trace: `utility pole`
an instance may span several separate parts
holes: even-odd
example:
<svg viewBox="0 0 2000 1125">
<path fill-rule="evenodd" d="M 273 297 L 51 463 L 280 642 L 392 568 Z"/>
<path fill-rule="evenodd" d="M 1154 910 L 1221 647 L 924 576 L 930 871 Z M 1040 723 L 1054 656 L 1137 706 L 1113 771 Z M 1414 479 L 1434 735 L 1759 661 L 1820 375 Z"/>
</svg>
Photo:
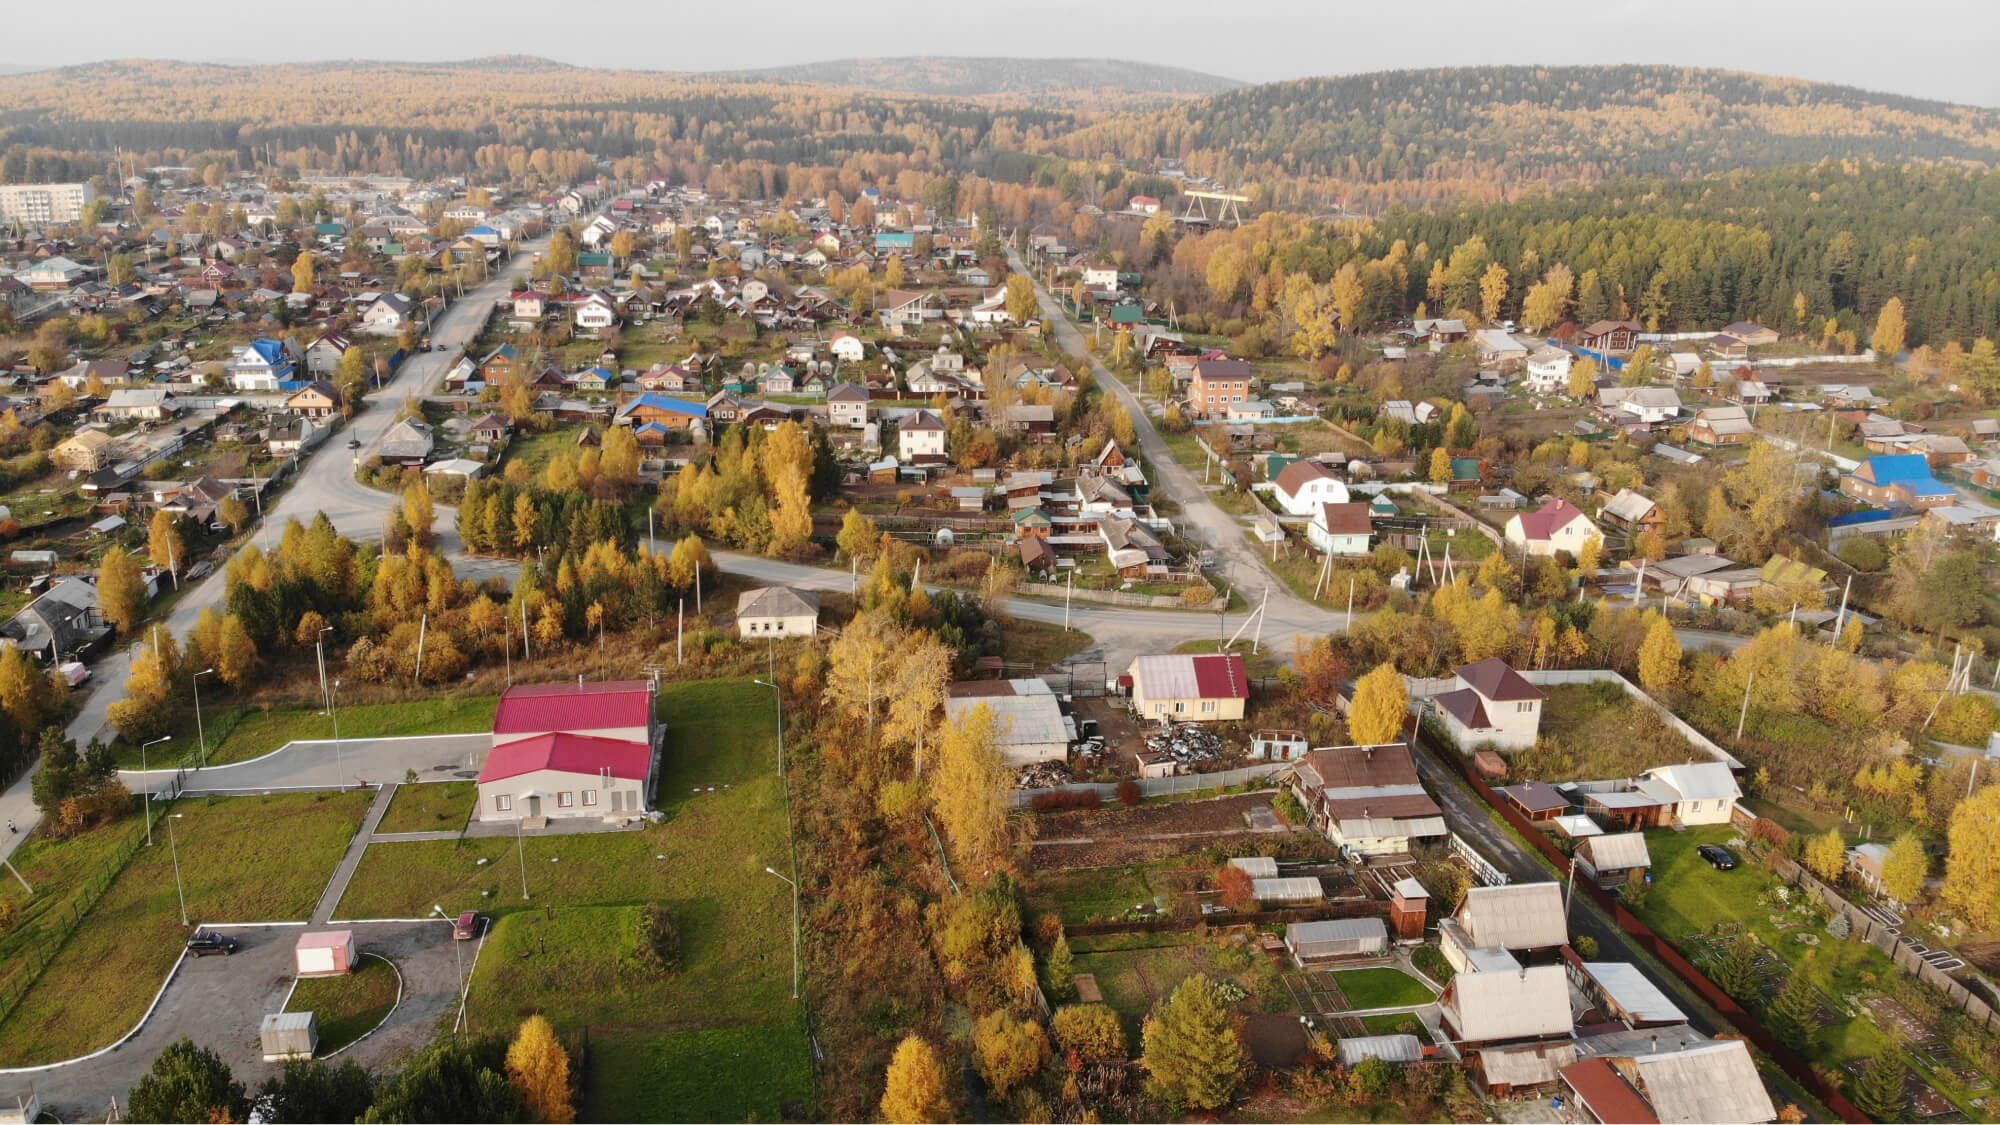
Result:
<svg viewBox="0 0 2000 1125">
<path fill-rule="evenodd" d="M 1070 630 L 1070 617 L 1071 597 L 1073 589 L 1074 568 L 1067 572 L 1064 612 L 1064 630 L 1067 634 Z"/>
<path fill-rule="evenodd" d="M 1736 729 L 1736 738 L 1741 740 L 1747 716 L 1747 711 L 1751 690 L 1754 685 L 1755 672 L 1753 669 L 1749 674 L 1739 716 L 1739 722 Z"/>
</svg>

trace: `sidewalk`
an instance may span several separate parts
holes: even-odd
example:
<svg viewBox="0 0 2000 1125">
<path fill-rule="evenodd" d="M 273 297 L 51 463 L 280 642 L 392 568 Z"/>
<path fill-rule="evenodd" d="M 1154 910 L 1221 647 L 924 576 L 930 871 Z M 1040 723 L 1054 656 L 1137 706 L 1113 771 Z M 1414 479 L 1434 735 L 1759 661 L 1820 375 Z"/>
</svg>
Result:
<svg viewBox="0 0 2000 1125">
<path fill-rule="evenodd" d="M 318 927 L 328 922 L 358 868 L 364 854 L 398 789 L 397 782 L 382 785 L 322 896 L 311 917 L 311 924 Z"/>
</svg>

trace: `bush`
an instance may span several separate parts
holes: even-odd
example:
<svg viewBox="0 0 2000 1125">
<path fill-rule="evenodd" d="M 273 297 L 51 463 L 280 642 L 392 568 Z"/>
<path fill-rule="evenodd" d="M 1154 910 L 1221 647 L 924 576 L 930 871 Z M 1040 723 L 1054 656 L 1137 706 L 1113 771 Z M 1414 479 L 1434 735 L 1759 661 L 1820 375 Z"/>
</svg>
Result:
<svg viewBox="0 0 2000 1125">
<path fill-rule="evenodd" d="M 1850 537 L 1843 542 L 1837 552 L 1838 558 L 1857 570 L 1871 572 L 1880 570 L 1887 562 L 1886 550 L 1871 536 L 1858 535 Z"/>
<path fill-rule="evenodd" d="M 1200 607 L 1212 604 L 1217 596 L 1213 588 L 1205 584 L 1188 586 L 1179 596 L 1183 604 L 1190 607 Z"/>
<path fill-rule="evenodd" d="M 1102 807 L 1102 798 L 1095 789 L 1054 789 L 1036 793 L 1031 800 L 1031 806 L 1035 811 L 1044 812 L 1080 809 L 1088 812 Z"/>
<path fill-rule="evenodd" d="M 1143 788 L 1136 779 L 1126 779 L 1119 783 L 1116 790 L 1116 798 L 1123 807 L 1130 808 L 1138 806 L 1143 801 Z"/>
<path fill-rule="evenodd" d="M 1448 983 L 1455 975 L 1456 971 L 1435 944 L 1422 944 L 1411 951 L 1411 962 L 1413 966 L 1440 985 Z"/>
<path fill-rule="evenodd" d="M 677 973 L 682 967 L 682 944 L 677 922 L 670 911 L 663 905 L 655 903 L 641 907 L 634 959 L 647 970 L 659 974 Z"/>
</svg>

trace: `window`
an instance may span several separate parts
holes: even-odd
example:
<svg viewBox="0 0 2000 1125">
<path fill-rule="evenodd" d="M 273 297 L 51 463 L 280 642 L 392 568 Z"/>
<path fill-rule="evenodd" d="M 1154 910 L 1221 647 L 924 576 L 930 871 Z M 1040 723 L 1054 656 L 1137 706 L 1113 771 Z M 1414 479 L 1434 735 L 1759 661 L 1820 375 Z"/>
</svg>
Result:
<svg viewBox="0 0 2000 1125">
<path fill-rule="evenodd" d="M 508 795 L 496 795 L 494 798 L 495 810 L 501 812 L 510 811 L 513 806 L 512 797 Z"/>
<path fill-rule="evenodd" d="M 598 801 L 598 795 L 596 790 L 584 790 L 582 793 L 582 804 L 586 807 L 593 807 L 597 805 Z"/>
<path fill-rule="evenodd" d="M 1175 713 L 1184 713 L 1186 709 L 1185 702 L 1179 701 L 1175 701 L 1174 708 Z"/>
<path fill-rule="evenodd" d="M 1517 703 L 1517 711 L 1523 713 L 1532 712 L 1535 704 L 1531 701 Z"/>
<path fill-rule="evenodd" d="M 1205 713 L 1210 713 L 1214 711 L 1216 706 L 1214 701 L 1202 701 L 1201 710 Z"/>
<path fill-rule="evenodd" d="M 569 792 L 565 791 L 558 794 L 558 806 L 564 808 L 572 807 L 574 803 L 574 795 Z"/>
</svg>

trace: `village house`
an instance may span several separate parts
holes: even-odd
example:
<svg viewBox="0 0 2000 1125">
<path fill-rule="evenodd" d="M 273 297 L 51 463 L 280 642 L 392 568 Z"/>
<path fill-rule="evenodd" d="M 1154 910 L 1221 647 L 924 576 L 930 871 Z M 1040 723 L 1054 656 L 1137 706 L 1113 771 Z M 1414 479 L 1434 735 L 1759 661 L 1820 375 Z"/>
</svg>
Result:
<svg viewBox="0 0 2000 1125">
<path fill-rule="evenodd" d="M 429 425 L 418 418 L 403 418 L 385 430 L 374 451 L 383 463 L 406 466 L 422 466 L 434 449 L 434 436 Z"/>
<path fill-rule="evenodd" d="M 1502 971 L 1461 971 L 1447 983 L 1437 1002 L 1440 1029 L 1470 1061 L 1483 1089 L 1501 1097 L 1516 1089 L 1539 1087 L 1555 1081 L 1562 1067 L 1576 1061 L 1576 1048 L 1570 1040 L 1572 1021 L 1565 968 L 1559 964 L 1541 964 Z"/>
<path fill-rule="evenodd" d="M 574 305 L 572 311 L 573 321 L 578 329 L 593 332 L 597 332 L 616 326 L 619 321 L 618 308 L 612 300 L 600 292 L 594 292 Z"/>
<path fill-rule="evenodd" d="M 179 408 L 166 389 L 121 388 L 111 391 L 107 400 L 92 411 L 93 415 L 113 420 L 129 420 L 160 421 L 175 414 Z"/>
<path fill-rule="evenodd" d="M 1623 353 L 1635 350 L 1643 326 L 1635 321 L 1600 320 L 1583 329 L 1578 335 L 1577 342 L 1581 347 L 1595 351 L 1609 353 Z"/>
<path fill-rule="evenodd" d="M 1499 658 L 1491 658 L 1456 668 L 1453 674 L 1458 687 L 1433 697 L 1431 702 L 1449 737 L 1462 751 L 1484 746 L 1502 750 L 1524 749 L 1536 745 L 1544 694 Z"/>
<path fill-rule="evenodd" d="M 1528 349 L 1507 332 L 1496 329 L 1486 329 L 1476 333 L 1477 358 L 1480 365 L 1508 373 L 1520 367 L 1528 357 Z"/>
<path fill-rule="evenodd" d="M 1707 407 L 1698 412 L 1688 429 L 1688 438 L 1695 442 L 1711 446 L 1722 446 L 1748 443 L 1755 435 L 1755 430 L 1743 406 Z"/>
<path fill-rule="evenodd" d="M 1721 329 L 1721 334 L 1734 338 L 1749 346 L 1759 346 L 1777 343 L 1780 337 L 1777 331 L 1752 322 L 1734 322 Z"/>
<path fill-rule="evenodd" d="M 1513 515 L 1505 526 L 1504 537 L 1509 546 L 1534 556 L 1547 557 L 1566 550 L 1573 558 L 1591 538 L 1599 534 L 1598 529 L 1581 511 L 1564 499 L 1550 498 L 1534 511 Z"/>
<path fill-rule="evenodd" d="M 110 627 L 101 616 L 95 584 L 83 577 L 58 578 L 47 590 L 0 626 L 0 636 L 27 652 L 41 654 L 45 649 L 51 666 L 110 633 Z"/>
<path fill-rule="evenodd" d="M 1155 719 L 1163 723 L 1235 721 L 1242 719 L 1250 690 L 1243 656 L 1239 653 L 1220 654 L 1157 654 L 1140 656 L 1133 661 L 1123 679 L 1130 690 L 1134 713 L 1143 719 Z"/>
<path fill-rule="evenodd" d="M 522 827 L 538 827 L 545 818 L 638 816 L 648 810 L 656 781 L 660 727 L 654 715 L 650 680 L 517 685 L 503 693 L 495 716 L 492 749 L 477 779 L 479 819 L 530 821 Z"/>
<path fill-rule="evenodd" d="M 1306 538 L 1313 547 L 1326 554 L 1340 556 L 1360 556 L 1369 554 L 1372 531 L 1372 517 L 1369 503 L 1363 502 L 1323 503 L 1307 527 Z"/>
<path fill-rule="evenodd" d="M 1189 404 L 1193 412 L 1202 417 L 1220 417 L 1225 415 L 1230 404 L 1244 402 L 1252 398 L 1252 377 L 1250 365 L 1242 360 L 1223 358 L 1202 358 L 1193 365 L 1189 393 Z"/>
<path fill-rule="evenodd" d="M 1281 510 L 1288 515 L 1314 518 L 1326 504 L 1347 504 L 1350 499 L 1350 492 L 1333 467 L 1317 460 L 1295 460 L 1284 466 L 1274 483 L 1276 496 Z"/>
<path fill-rule="evenodd" d="M 738 597 L 736 615 L 740 636 L 746 638 L 810 637 L 816 634 L 819 609 L 819 596 L 816 591 L 786 586 L 771 586 L 743 591 Z"/>
<path fill-rule="evenodd" d="M 1650 858 L 1643 833 L 1637 832 L 1620 833 L 1587 837 L 1578 843 L 1574 854 L 1579 874 L 1595 881 L 1601 888 L 1610 889 L 1621 885 L 1650 869 Z"/>
<path fill-rule="evenodd" d="M 1778 1112 L 1762 1080 L 1747 1043 L 1739 1039 L 1711 1039 L 1683 1025 L 1656 1029 L 1636 1027 L 1628 1031 L 1580 1037 L 1575 1044 L 1578 1060 L 1559 1068 L 1563 1094 L 1578 1121 L 1591 1125 L 1621 1125 L 1638 1122 L 1736 1122 L 1754 1125 L 1778 1120 Z"/>
<path fill-rule="evenodd" d="M 1552 395 L 1567 393 L 1568 377 L 1575 358 L 1568 350 L 1552 346 L 1545 346 L 1534 351 L 1525 358 L 1524 386 L 1531 394 Z"/>
<path fill-rule="evenodd" d="M 1952 490 L 1934 478 L 1930 464 L 1923 454 L 1876 455 L 1864 461 L 1852 472 L 1842 476 L 1840 486 L 1841 492 L 1878 506 L 1900 506 L 1919 510 L 1952 504 L 1957 496 Z"/>
<path fill-rule="evenodd" d="M 1307 813 L 1310 825 L 1351 856 L 1408 853 L 1412 841 L 1438 838 L 1447 834 L 1441 808 L 1423 788 L 1408 745 L 1378 745 L 1312 749 L 1288 772 L 1292 793 Z"/>
<path fill-rule="evenodd" d="M 661 394 L 645 393 L 617 407 L 614 420 L 619 425 L 637 426 L 657 424 L 673 429 L 699 430 L 704 428 L 711 411 L 706 405 Z"/>
<path fill-rule="evenodd" d="M 867 421 L 870 396 L 866 388 L 850 383 L 841 383 L 827 391 L 826 400 L 829 424 L 838 428 L 861 428 Z"/>
<path fill-rule="evenodd" d="M 419 307 L 416 301 L 400 293 L 387 293 L 379 297 L 363 312 L 360 323 L 363 329 L 377 334 L 392 335 L 400 332 L 404 326 L 415 322 Z"/>
<path fill-rule="evenodd" d="M 344 356 L 354 346 L 349 337 L 342 333 L 329 331 L 316 339 L 305 349 L 305 359 L 308 372 L 315 378 L 330 377 L 337 369 Z"/>
<path fill-rule="evenodd" d="M 315 381 L 295 391 L 285 399 L 284 408 L 288 413 L 315 419 L 325 419 L 340 413 L 343 404 L 340 393 L 332 383 L 325 381 Z"/>
<path fill-rule="evenodd" d="M 1638 427 L 1654 427 L 1672 422 L 1679 416 L 1682 405 L 1676 392 L 1670 387 L 1646 386 L 1629 387 L 1615 386 L 1599 389 L 1598 406 L 1614 425 Z"/>
<path fill-rule="evenodd" d="M 912 464 L 941 463 L 947 459 L 947 430 L 941 418 L 929 409 L 917 409 L 897 421 L 898 439 L 898 454 L 903 462 Z"/>
<path fill-rule="evenodd" d="M 289 341 L 267 338 L 261 338 L 239 348 L 226 368 L 232 387 L 241 392 L 274 392 L 280 390 L 280 384 L 292 381 L 295 377 L 297 358 Z"/>
<path fill-rule="evenodd" d="M 1604 504 L 1599 513 L 1599 521 L 1606 527 L 1615 529 L 1631 536 L 1636 536 L 1648 530 L 1663 530 L 1665 525 L 1664 515 L 1655 501 L 1629 488 L 1625 488 Z"/>
</svg>

